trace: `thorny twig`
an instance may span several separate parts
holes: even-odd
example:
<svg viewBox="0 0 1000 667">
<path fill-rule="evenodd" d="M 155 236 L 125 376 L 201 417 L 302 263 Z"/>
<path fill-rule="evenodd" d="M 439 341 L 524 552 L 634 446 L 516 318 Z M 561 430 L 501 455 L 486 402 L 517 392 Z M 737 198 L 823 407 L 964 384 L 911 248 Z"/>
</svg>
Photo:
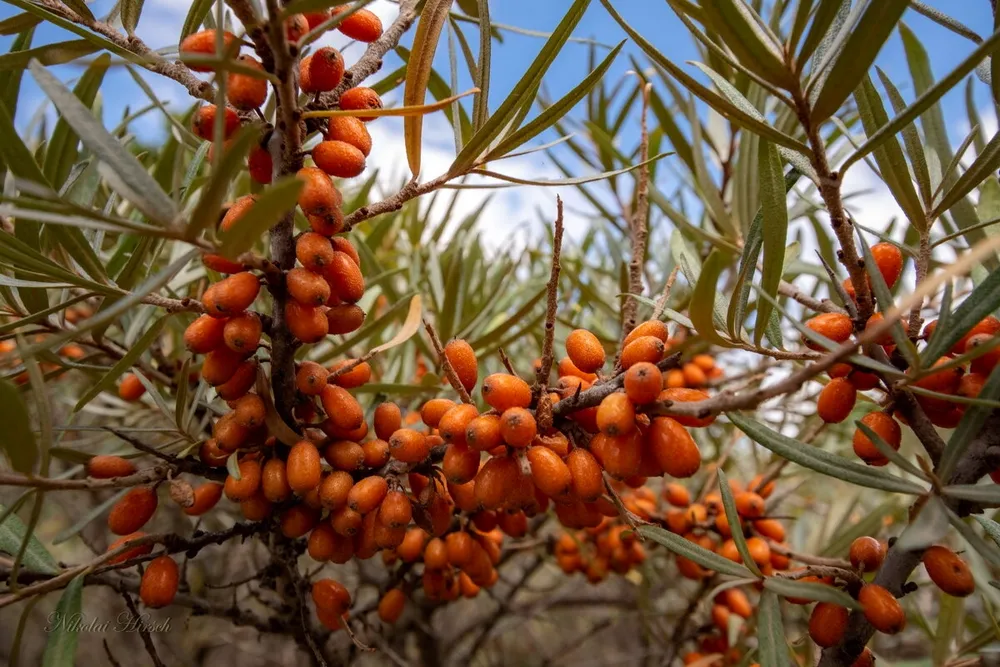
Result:
<svg viewBox="0 0 1000 667">
<path fill-rule="evenodd" d="M 660 295 L 657 300 L 651 319 L 658 320 L 661 316 L 665 309 L 675 282 L 679 272 L 679 267 L 674 267 L 669 276 Z"/>
<path fill-rule="evenodd" d="M 444 349 L 435 329 L 428 320 L 424 319 L 423 324 L 434 349 L 438 357 L 438 360 L 451 385 L 459 395 L 463 403 L 472 403 L 472 399 L 462 383 L 457 373 L 445 354 Z"/>
</svg>

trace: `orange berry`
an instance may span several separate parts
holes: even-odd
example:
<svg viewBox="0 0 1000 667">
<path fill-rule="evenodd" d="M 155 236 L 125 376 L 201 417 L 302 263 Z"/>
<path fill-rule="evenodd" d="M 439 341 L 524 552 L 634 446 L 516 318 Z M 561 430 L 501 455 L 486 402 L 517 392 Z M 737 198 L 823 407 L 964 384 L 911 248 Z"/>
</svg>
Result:
<svg viewBox="0 0 1000 667">
<path fill-rule="evenodd" d="M 355 470 L 361 467 L 364 463 L 364 450 L 358 443 L 347 440 L 339 440 L 327 445 L 324 451 L 324 456 L 331 466 L 338 470 L 345 471 Z"/>
<path fill-rule="evenodd" d="M 297 178 L 305 183 L 299 194 L 297 202 L 299 206 L 306 215 L 326 217 L 335 215 L 339 216 L 342 203 L 342 197 L 330 178 L 322 169 L 307 166 L 297 171 Z M 333 233 L 339 232 L 342 227 L 342 218 L 337 218 L 341 224 Z M 328 237 L 332 234 L 324 234 Z"/>
<path fill-rule="evenodd" d="M 439 433 L 444 442 L 466 445 L 466 431 L 469 425 L 479 414 L 478 410 L 474 404 L 461 404 L 449 408 L 441 417 L 438 424 Z"/>
<path fill-rule="evenodd" d="M 968 398 L 977 398 L 981 392 L 987 380 L 987 375 L 981 373 L 973 372 L 964 375 L 961 379 L 956 393 L 961 396 Z"/>
<path fill-rule="evenodd" d="M 245 356 L 254 352 L 259 344 L 262 333 L 262 322 L 255 312 L 243 312 L 226 321 L 223 332 L 224 341 L 227 347 L 235 352 L 241 353 Z"/>
<path fill-rule="evenodd" d="M 206 141 L 212 141 L 214 137 L 215 120 L 218 108 L 210 103 L 202 106 L 195 112 L 192 123 L 192 129 L 195 135 Z M 224 111 L 223 138 L 228 139 L 240 126 L 240 118 L 233 109 L 226 107 Z"/>
<path fill-rule="evenodd" d="M 308 57 L 308 65 L 303 60 L 303 64 L 308 70 L 308 79 L 311 89 L 305 92 L 324 92 L 331 91 L 339 85 L 343 77 L 345 69 L 344 59 L 339 51 L 332 47 L 327 46 L 319 49 Z"/>
<path fill-rule="evenodd" d="M 895 634 L 903 630 L 906 624 L 905 614 L 901 606 L 894 596 L 887 589 L 875 584 L 865 584 L 858 594 L 858 602 L 862 605 L 865 616 L 869 623 L 879 631 L 886 634 Z"/>
<path fill-rule="evenodd" d="M 857 391 L 849 381 L 843 378 L 833 378 L 820 392 L 817 402 L 817 413 L 826 423 L 839 423 L 847 419 L 854 407 L 857 397 Z"/>
<path fill-rule="evenodd" d="M 258 364 L 255 358 L 241 362 L 236 368 L 227 381 L 215 386 L 216 393 L 224 400 L 235 400 L 246 394 L 252 387 L 256 381 Z M 202 373 L 204 378 L 204 366 L 203 364 Z M 230 350 L 229 354 L 234 354 Z"/>
<path fill-rule="evenodd" d="M 360 300 L 364 294 L 365 288 L 365 282 L 360 268 L 347 253 L 335 250 L 324 270 L 324 276 L 330 285 L 333 293 L 344 302 L 354 303 Z"/>
<path fill-rule="evenodd" d="M 392 588 L 383 595 L 379 602 L 377 610 L 380 619 L 386 623 L 393 624 L 397 622 L 401 616 L 404 610 L 406 600 L 406 596 L 400 588 Z"/>
<path fill-rule="evenodd" d="M 233 409 L 234 421 L 239 425 L 245 428 L 250 429 L 256 428 L 264 424 L 266 413 L 266 408 L 263 399 L 259 396 L 255 394 L 248 394 L 233 402 Z"/>
<path fill-rule="evenodd" d="M 836 343 L 845 343 L 853 333 L 853 324 L 849 316 L 843 313 L 823 313 L 806 321 L 806 327 L 818 334 Z M 811 349 L 823 349 L 811 340 L 804 339 L 805 345 Z"/>
<path fill-rule="evenodd" d="M 501 416 L 500 425 L 501 436 L 506 443 L 512 447 L 525 448 L 531 443 L 537 432 L 537 426 L 533 415 L 526 408 L 515 407 L 505 410 Z M 463 435 L 466 429 L 462 429 Z"/>
<path fill-rule="evenodd" d="M 624 435 L 632 432 L 635 428 L 635 406 L 625 393 L 613 393 L 605 397 L 601 402 L 597 411 L 597 423 L 601 432 L 609 436 Z"/>
<path fill-rule="evenodd" d="M 301 14 L 296 14 L 286 19 L 285 24 L 286 39 L 291 44 L 298 42 L 309 30 L 309 23 L 305 16 Z"/>
<path fill-rule="evenodd" d="M 851 667 L 874 667 L 875 663 L 875 659 L 869 648 L 865 647 L 859 657 L 854 662 Z"/>
<path fill-rule="evenodd" d="M 328 321 L 325 313 L 321 308 L 304 305 L 295 300 L 289 300 L 285 306 L 285 323 L 293 336 L 304 343 L 315 343 L 323 339 L 328 333 Z"/>
<path fill-rule="evenodd" d="M 314 163 L 329 175 L 340 178 L 352 178 L 361 174 L 365 168 L 365 156 L 363 152 L 352 144 L 338 140 L 324 140 L 313 149 L 312 155 Z"/>
<path fill-rule="evenodd" d="M 319 491 L 319 495 L 321 506 L 330 510 L 336 510 L 346 506 L 349 493 L 353 487 L 354 483 L 353 479 L 348 472 L 341 470 L 335 470 L 323 478 L 320 484 Z"/>
<path fill-rule="evenodd" d="M 473 480 L 479 469 L 481 454 L 478 450 L 471 449 L 463 444 L 449 444 L 446 449 L 442 463 L 442 470 L 448 483 L 460 485 Z"/>
<path fill-rule="evenodd" d="M 966 562 L 948 548 L 941 546 L 931 546 L 923 554 L 922 561 L 933 583 L 944 592 L 949 595 L 957 597 L 965 597 L 972 594 L 975 590 L 975 583 L 970 569 Z"/>
<path fill-rule="evenodd" d="M 809 620 L 809 634 L 811 638 L 819 647 L 826 648 L 838 645 L 845 633 L 849 616 L 848 610 L 842 606 L 826 602 L 819 602 L 814 607 Z"/>
<path fill-rule="evenodd" d="M 665 348 L 664 342 L 655 336 L 640 336 L 624 346 L 621 353 L 620 362 L 622 368 L 627 369 L 639 362 L 657 363 L 662 359 Z"/>
<path fill-rule="evenodd" d="M 875 538 L 868 536 L 863 536 L 855 539 L 850 546 L 849 557 L 853 567 L 864 572 L 872 572 L 878 570 L 882 563 L 885 557 L 885 547 Z"/>
<path fill-rule="evenodd" d="M 358 149 L 365 157 L 369 156 L 372 146 L 372 138 L 365 125 L 362 121 L 354 117 L 343 116 L 339 117 L 331 117 L 328 121 L 328 127 L 324 138 L 328 141 L 340 141 L 348 143 Z"/>
<path fill-rule="evenodd" d="M 605 354 L 604 349 L 596 335 L 586 329 L 576 329 L 567 336 L 566 343 L 567 354 L 575 366 L 585 373 L 592 373 L 602 367 L 605 361 Z"/>
<path fill-rule="evenodd" d="M 117 564 L 152 553 L 151 552 L 154 545 L 152 543 L 134 547 L 129 549 L 109 560 L 107 564 Z M 110 552 L 114 551 L 130 542 L 137 540 L 147 535 L 142 532 L 135 532 L 119 538 L 109 545 L 107 551 Z"/>
<path fill-rule="evenodd" d="M 280 503 L 286 500 L 291 496 L 292 492 L 288 479 L 286 462 L 278 458 L 272 458 L 267 461 L 263 467 L 261 481 L 261 490 L 265 498 L 272 503 Z"/>
<path fill-rule="evenodd" d="M 377 437 L 383 440 L 387 440 L 391 436 L 393 432 L 400 428 L 402 420 L 402 415 L 399 406 L 393 402 L 385 402 L 379 404 L 374 411 L 373 420 L 374 429 Z"/>
<path fill-rule="evenodd" d="M 474 351 L 467 341 L 460 339 L 453 339 L 447 343 L 444 348 L 445 356 L 455 372 L 466 391 L 472 391 L 478 379 L 478 362 Z"/>
<path fill-rule="evenodd" d="M 568 454 L 566 462 L 572 476 L 572 487 L 574 495 L 582 501 L 589 502 L 598 499 L 605 491 L 603 475 L 601 467 L 594 455 L 586 449 L 576 448 Z"/>
<path fill-rule="evenodd" d="M 490 510 L 498 509 L 508 502 L 512 494 L 520 482 L 521 475 L 517 461 L 511 456 L 499 456 L 488 459 L 476 476 L 474 490 L 476 498 L 483 508 Z"/>
<path fill-rule="evenodd" d="M 488 405 L 499 412 L 503 412 L 510 408 L 515 407 L 527 408 L 531 401 L 531 390 L 529 385 L 519 377 L 504 373 L 495 373 L 485 378 L 482 387 L 482 395 Z"/>
<path fill-rule="evenodd" d="M 341 96 L 339 102 L 340 109 L 356 111 L 381 109 L 383 105 L 380 97 L 377 92 L 370 88 L 364 87 L 354 87 L 345 91 Z M 364 122 L 369 122 L 375 119 L 375 116 L 359 116 L 359 119 Z"/>
<path fill-rule="evenodd" d="M 260 184 L 270 184 L 273 179 L 273 160 L 271 155 L 267 148 L 256 144 L 250 151 L 248 155 L 248 171 L 252 180 Z"/>
<path fill-rule="evenodd" d="M 424 403 L 420 410 L 421 418 L 425 424 L 431 428 L 437 428 L 442 417 L 445 413 L 456 405 L 454 401 L 444 398 L 433 398 Z"/>
<path fill-rule="evenodd" d="M 686 380 L 682 370 L 678 369 L 670 369 L 664 376 L 664 386 L 669 389 L 680 388 L 686 387 Z"/>
<path fill-rule="evenodd" d="M 758 473 L 747 486 L 747 490 L 753 491 L 757 493 L 765 499 L 770 497 L 776 488 L 775 480 L 771 480 L 764 484 L 764 476 Z"/>
<path fill-rule="evenodd" d="M 227 76 L 227 84 L 226 93 L 227 99 L 232 106 L 243 111 L 249 111 L 261 107 L 267 98 L 268 88 L 268 81 L 264 78 L 236 72 L 229 72 Z M 264 72 L 264 68 L 260 61 L 249 55 L 243 54 L 236 59 L 241 65 Z"/>
<path fill-rule="evenodd" d="M 786 536 L 786 532 L 784 527 L 779 520 L 772 519 L 759 519 L 753 523 L 754 529 L 760 534 L 776 542 L 783 542 Z"/>
<path fill-rule="evenodd" d="M 667 417 L 656 417 L 652 421 L 647 434 L 647 445 L 662 468 L 668 474 L 677 478 L 685 478 L 694 475 L 700 467 L 701 457 L 699 449 L 687 429 L 674 419 Z"/>
<path fill-rule="evenodd" d="M 586 373 L 580 370 L 568 356 L 561 359 L 557 366 L 557 371 L 560 378 L 571 376 L 585 380 L 592 383 L 597 380 L 597 375 L 593 373 Z"/>
<path fill-rule="evenodd" d="M 707 377 L 704 371 L 698 366 L 692 363 L 688 363 L 683 365 L 681 370 L 684 375 L 686 385 L 690 387 L 697 387 L 705 385 L 707 381 Z"/>
<path fill-rule="evenodd" d="M 378 16 L 370 10 L 362 8 L 343 19 L 337 27 L 339 31 L 351 38 L 363 42 L 375 42 L 382 34 L 382 23 Z M 335 15 L 347 9 L 342 7 L 333 9 Z"/>
<path fill-rule="evenodd" d="M 136 375 L 130 373 L 124 376 L 118 390 L 119 396 L 122 400 L 130 402 L 138 401 L 145 393 L 146 389 L 140 380 Z"/>
<path fill-rule="evenodd" d="M 210 254 L 204 254 L 202 257 L 202 263 L 207 268 L 222 274 L 232 274 L 244 271 L 245 267 L 240 263 L 228 259 L 220 255 Z"/>
<path fill-rule="evenodd" d="M 260 288 L 260 282 L 257 276 L 248 272 L 240 272 L 232 275 L 210 286 L 203 295 L 202 302 L 208 314 L 214 317 L 229 317 L 243 312 L 253 303 L 257 296 Z"/>
<path fill-rule="evenodd" d="M 322 273 L 323 269 L 333 261 L 334 252 L 330 239 L 314 232 L 306 232 L 299 237 L 296 243 L 296 258 L 305 268 L 316 273 Z"/>
<path fill-rule="evenodd" d="M 626 372 L 624 378 L 624 384 L 625 392 L 632 403 L 642 405 L 656 401 L 663 384 L 663 377 L 661 372 L 655 364 L 648 362 L 638 362 L 630 367 Z"/>
<path fill-rule="evenodd" d="M 488 451 L 503 444 L 500 428 L 500 416 L 491 414 L 477 416 L 466 425 L 465 440 L 467 446 L 477 451 Z"/>
<path fill-rule="evenodd" d="M 703 401 L 709 399 L 709 394 L 703 390 L 683 387 L 670 387 L 660 392 L 657 398 L 658 401 L 670 401 L 679 403 Z M 691 427 L 703 427 L 715 422 L 715 415 L 710 415 L 706 417 L 701 417 L 685 415 L 677 415 L 672 418 L 683 425 Z"/>
<path fill-rule="evenodd" d="M 663 495 L 664 499 L 670 504 L 676 507 L 687 507 L 691 501 L 691 496 L 689 490 L 680 484 L 676 483 L 668 483 L 664 486 Z"/>
<path fill-rule="evenodd" d="M 241 475 L 239 480 L 230 475 L 226 478 L 224 490 L 226 497 L 233 501 L 238 502 L 249 499 L 256 494 L 260 486 L 262 476 L 260 463 L 253 459 L 244 459 L 237 464 Z"/>
<path fill-rule="evenodd" d="M 901 275 L 904 261 L 903 255 L 900 249 L 894 244 L 887 242 L 880 242 L 870 248 L 876 267 L 881 274 L 886 285 L 891 288 L 896 282 Z"/>
<path fill-rule="evenodd" d="M 364 421 L 363 411 L 357 400 L 344 388 L 329 384 L 321 390 L 321 400 L 323 408 L 330 420 L 339 428 L 346 430 L 357 429 Z"/>
<path fill-rule="evenodd" d="M 355 304 L 339 304 L 330 307 L 326 314 L 328 323 L 328 333 L 332 335 L 347 334 L 359 329 L 365 321 L 366 314 L 360 307 Z"/>
<path fill-rule="evenodd" d="M 625 338 L 622 344 L 623 348 L 628 346 L 632 342 L 641 337 L 648 336 L 652 336 L 657 338 L 666 344 L 669 337 L 668 329 L 666 323 L 659 320 L 650 320 L 638 324 Z"/>
<path fill-rule="evenodd" d="M 179 52 L 182 58 L 186 55 L 219 56 L 224 55 L 216 52 L 216 30 L 208 29 L 188 35 L 179 45 Z M 237 36 L 227 31 L 223 36 L 223 47 L 227 53 L 230 48 L 237 40 Z M 199 72 L 213 72 L 213 66 L 194 63 L 188 63 L 189 69 Z"/>
<path fill-rule="evenodd" d="M 710 354 L 700 354 L 694 356 L 691 361 L 694 364 L 707 373 L 716 367 L 715 360 Z"/>
<path fill-rule="evenodd" d="M 382 439 L 375 439 L 366 441 L 361 445 L 364 452 L 364 465 L 375 469 L 380 468 L 388 462 L 391 456 L 387 442 Z"/>
<path fill-rule="evenodd" d="M 98 455 L 89 459 L 86 465 L 88 476 L 98 479 L 106 479 L 130 475 L 136 472 L 136 466 L 126 459 L 118 456 L 108 455 Z"/>
<path fill-rule="evenodd" d="M 859 421 L 871 429 L 886 442 L 889 446 L 898 451 L 901 444 L 902 435 L 900 426 L 892 416 L 884 412 L 873 412 L 866 415 Z M 855 454 L 864 461 L 872 465 L 884 465 L 888 461 L 871 440 L 859 427 L 854 434 L 852 443 Z"/>
<path fill-rule="evenodd" d="M 364 515 L 377 509 L 388 493 L 388 484 L 384 477 L 375 475 L 361 479 L 353 485 L 348 495 L 348 506 L 360 514 Z"/>
<path fill-rule="evenodd" d="M 356 359 L 346 359 L 339 362 L 330 368 L 330 380 L 338 385 L 349 389 L 362 386 L 370 381 L 372 373 L 371 366 L 366 362 L 360 362 Z"/>
<path fill-rule="evenodd" d="M 571 490 L 573 482 L 573 476 L 566 462 L 558 455 L 547 447 L 534 446 L 529 448 L 526 455 L 530 464 L 532 480 L 537 488 L 545 494 L 553 498 L 559 498 L 565 495 Z"/>
<path fill-rule="evenodd" d="M 320 364 L 310 361 L 303 361 L 300 364 L 296 373 L 296 386 L 299 391 L 307 395 L 319 395 L 328 382 L 329 371 Z"/>
<path fill-rule="evenodd" d="M 975 336 L 987 335 L 991 337 L 1000 334 L 1000 320 L 991 315 L 985 318 L 972 327 L 951 349 L 951 354 L 963 354 L 968 351 L 968 342 Z"/>
<path fill-rule="evenodd" d="M 300 441 L 291 448 L 288 454 L 286 465 L 287 480 L 290 488 L 295 492 L 301 495 L 319 486 L 321 481 L 322 471 L 319 451 L 313 443 L 306 441 Z"/>
<path fill-rule="evenodd" d="M 769 546 L 766 541 L 759 537 L 754 536 L 747 538 L 747 547 L 753 561 L 761 567 L 769 563 L 771 555 L 771 551 Z"/>
<path fill-rule="evenodd" d="M 157 509 L 158 501 L 155 490 L 149 487 L 135 487 L 127 492 L 113 507 L 108 517 L 108 528 L 117 535 L 125 535 L 136 532 L 150 520 Z"/>
<path fill-rule="evenodd" d="M 643 452 L 643 439 L 637 430 L 629 434 L 618 436 L 608 436 L 602 433 L 597 434 L 591 441 L 590 449 L 601 465 L 609 474 L 621 480 L 638 474 Z"/>
<path fill-rule="evenodd" d="M 320 511 L 305 504 L 298 504 L 285 509 L 281 514 L 279 518 L 280 527 L 282 534 L 286 537 L 293 539 L 299 538 L 309 533 L 319 522 L 320 515 Z"/>
<path fill-rule="evenodd" d="M 188 507 L 182 508 L 185 514 L 189 516 L 201 516 L 213 508 L 221 498 L 223 493 L 223 485 L 215 482 L 208 482 L 199 486 L 194 489 L 194 502 Z"/>
<path fill-rule="evenodd" d="M 225 467 L 229 453 L 220 448 L 215 438 L 211 438 L 202 443 L 199 449 L 199 457 L 201 461 L 210 467 Z"/>
<path fill-rule="evenodd" d="M 412 506 L 408 497 L 404 492 L 397 490 L 390 490 L 382 501 L 379 508 L 379 521 L 389 527 L 395 529 L 405 528 L 410 522 L 412 518 Z"/>
<path fill-rule="evenodd" d="M 178 588 L 179 578 L 179 569 L 175 561 L 168 555 L 162 555 L 148 563 L 142 575 L 139 594 L 143 604 L 151 608 L 160 608 L 170 605 L 173 601 Z"/>
<path fill-rule="evenodd" d="M 224 344 L 224 328 L 227 320 L 215 318 L 208 315 L 201 315 L 186 328 L 184 335 L 185 347 L 190 351 L 197 354 L 204 354 Z"/>
<path fill-rule="evenodd" d="M 227 347 L 220 347 L 206 354 L 201 371 L 201 376 L 209 385 L 218 387 L 232 380 L 242 365 L 245 355 L 234 351 Z"/>
<path fill-rule="evenodd" d="M 430 452 L 430 445 L 426 436 L 419 432 L 411 429 L 403 428 L 394 432 L 388 440 L 390 451 L 393 457 L 405 463 L 418 463 L 426 459 Z"/>
<path fill-rule="evenodd" d="M 762 517 L 765 512 L 765 503 L 763 498 L 756 493 L 748 491 L 735 493 L 734 499 L 739 516 L 745 519 L 756 519 Z"/>
<path fill-rule="evenodd" d="M 315 606 L 319 609 L 333 612 L 339 615 L 348 610 L 351 605 L 351 596 L 345 587 L 337 581 L 328 578 L 318 580 L 313 583 L 311 594 Z"/>
</svg>

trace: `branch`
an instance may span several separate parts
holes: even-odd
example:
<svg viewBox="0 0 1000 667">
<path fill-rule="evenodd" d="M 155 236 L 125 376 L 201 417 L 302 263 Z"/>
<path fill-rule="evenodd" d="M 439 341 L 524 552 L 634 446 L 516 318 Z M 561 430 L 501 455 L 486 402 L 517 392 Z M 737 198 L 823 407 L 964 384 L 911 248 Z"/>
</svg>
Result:
<svg viewBox="0 0 1000 667">
<path fill-rule="evenodd" d="M 105 479 L 63 479 L 22 475 L 17 473 L 0 472 L 0 486 L 29 487 L 50 491 L 65 490 L 89 490 L 126 488 L 138 486 L 160 481 L 166 478 L 169 469 L 164 466 L 158 466 L 139 471 L 131 475 Z"/>
<path fill-rule="evenodd" d="M 150 656 L 155 667 L 166 667 L 160 659 L 157 652 L 149 632 L 140 621 L 137 625 L 139 633 L 147 652 Z M 129 592 L 124 592 L 122 595 L 125 601 L 132 619 L 135 621 L 139 621 L 141 616 Z"/>
<path fill-rule="evenodd" d="M 649 172 L 648 158 L 649 138 L 647 119 L 650 92 L 652 84 L 643 85 L 642 98 L 640 152 L 640 160 L 641 166 L 636 177 L 636 203 L 629 220 L 629 229 L 631 240 L 631 257 L 629 267 L 629 292 L 622 309 L 623 321 L 619 349 L 625 339 L 635 326 L 638 304 L 636 296 L 641 294 L 643 290 L 642 278 L 645 256 L 645 248 L 648 231 L 647 227 Z"/>
<path fill-rule="evenodd" d="M 424 319 L 423 324 L 438 357 L 439 362 L 449 381 L 452 386 L 459 395 L 463 403 L 473 403 L 471 398 L 444 352 L 441 342 L 435 330 L 428 320 Z"/>
<path fill-rule="evenodd" d="M 165 297 L 155 294 L 150 294 L 142 298 L 142 303 L 152 305 L 166 309 L 169 313 L 188 312 L 204 313 L 205 309 L 200 301 L 187 297 L 180 299 L 174 299 Z"/>
<path fill-rule="evenodd" d="M 604 382 L 596 384 L 589 389 L 580 392 L 572 396 L 562 399 L 552 407 L 552 413 L 554 417 L 565 417 L 574 412 L 599 405 L 604 398 L 620 389 L 624 383 L 624 373 L 622 372 Z M 657 365 L 660 370 L 667 370 L 680 367 L 681 353 L 674 353 L 660 361 Z M 688 405 L 695 405 L 695 403 L 689 403 Z"/>
<path fill-rule="evenodd" d="M 779 284 L 778 293 L 794 300 L 815 312 L 842 313 L 845 311 L 828 299 L 816 299 L 802 292 L 799 288 L 792 284 L 782 280 Z"/>
</svg>

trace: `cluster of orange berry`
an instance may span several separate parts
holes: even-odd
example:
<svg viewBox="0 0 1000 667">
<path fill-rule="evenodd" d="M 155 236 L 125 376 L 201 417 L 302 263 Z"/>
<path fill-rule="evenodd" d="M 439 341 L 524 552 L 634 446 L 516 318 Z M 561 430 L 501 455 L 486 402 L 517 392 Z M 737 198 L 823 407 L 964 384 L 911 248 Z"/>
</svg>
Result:
<svg viewBox="0 0 1000 667">
<path fill-rule="evenodd" d="M 18 352 L 16 339 L 7 339 L 0 342 L 0 368 L 13 369 L 22 364 L 22 360 Z M 57 352 L 58 356 L 68 361 L 78 361 L 84 358 L 87 354 L 83 347 L 75 343 L 65 343 Z M 64 310 L 66 323 L 74 324 L 87 318 L 92 314 L 92 309 L 83 303 Z M 53 373 L 65 367 L 53 361 L 40 360 L 39 369 L 44 373 Z M 25 370 L 16 374 L 10 379 L 21 386 L 29 381 L 29 373 Z M 31 337 L 32 342 L 40 342 L 45 339 L 45 334 L 37 334 Z M 137 377 L 134 381 L 142 387 Z"/>
</svg>

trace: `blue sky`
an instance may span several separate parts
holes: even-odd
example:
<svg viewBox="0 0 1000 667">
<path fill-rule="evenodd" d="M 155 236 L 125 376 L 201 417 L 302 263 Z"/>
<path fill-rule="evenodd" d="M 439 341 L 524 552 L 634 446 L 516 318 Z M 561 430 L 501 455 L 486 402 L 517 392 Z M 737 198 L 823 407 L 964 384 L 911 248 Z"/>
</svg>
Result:
<svg viewBox="0 0 1000 667">
<path fill-rule="evenodd" d="M 615 0 L 616 8 L 668 57 L 680 63 L 698 57 L 691 39 L 664 0 Z M 503 43 L 493 45 L 491 108 L 495 108 L 542 46 L 542 39 L 505 32 Z M 975 45 L 910 10 L 904 19 L 930 52 L 935 76 L 939 79 L 967 55 Z M 492 20 L 546 33 L 556 25 L 569 5 L 568 0 L 492 0 Z M 154 49 L 175 46 L 177 32 L 190 3 L 173 0 L 147 0 L 137 33 Z M 141 92 L 125 71 L 116 68 L 108 75 L 104 98 L 104 117 L 107 125 L 118 124 L 126 105 L 134 109 L 147 103 Z M 588 73 L 587 46 L 571 44 L 560 54 L 545 80 L 551 95 L 561 95 Z M 427 145 L 424 174 L 431 178 L 445 168 L 453 151 L 451 132 L 440 114 L 427 119 Z M 985 36 L 993 29 L 989 0 L 930 0 L 926 3 L 948 13 Z M 626 37 L 598 1 L 594 0 L 576 30 L 574 35 L 613 45 Z M 877 60 L 908 101 L 914 98 L 900 38 L 895 33 Z M 943 100 L 953 142 L 957 144 L 968 129 L 962 92 L 959 88 Z M 556 175 L 541 153 L 502 164 L 520 174 L 547 177 Z M 25 83 L 17 120 L 22 128 L 30 121 L 42 99 L 28 76 Z M 184 90 L 151 74 L 147 77 L 160 97 L 179 106 L 189 104 Z M 389 142 L 401 144 L 398 119 L 381 119 L 372 125 L 377 144 Z M 132 125 L 131 131 L 149 141 L 163 135 L 164 121 L 152 115 Z M 551 201 L 551 193 L 538 197 L 522 193 L 501 196 L 517 217 L 534 202 Z M 631 68 L 627 54 L 643 56 L 630 42 L 609 72 L 608 81 L 618 81 Z M 34 44 L 74 38 L 52 26 L 38 30 Z M 380 168 L 394 171 L 400 177 L 399 151 L 387 151 Z M 985 111 L 990 105 L 988 87 L 976 81 L 976 106 Z M 379 0 L 372 7 L 388 22 L 395 14 L 395 7 L 386 0 Z M 448 61 L 445 35 L 435 65 L 447 77 Z M 80 74 L 79 66 L 54 67 L 60 77 L 69 80 Z M 361 54 L 362 44 L 347 45 L 344 52 L 348 65 Z M 633 145 L 637 126 L 631 123 L 620 138 L 624 146 Z M 111 7 L 111 0 L 99 0 L 90 4 L 97 16 Z M 14 14 L 17 9 L 6 3 L 0 5 L 0 20 Z M 476 48 L 476 27 L 466 24 L 468 38 Z M 395 57 L 387 58 L 384 72 L 393 69 L 400 63 Z M 332 35 L 329 42 L 344 48 L 342 36 Z M 987 131 L 997 128 L 990 110 Z M 6 49 L 12 38 L 0 38 L 0 49 Z M 465 79 L 459 87 L 466 88 L 472 83 Z M 408 43 L 413 33 L 403 39 Z"/>
</svg>

